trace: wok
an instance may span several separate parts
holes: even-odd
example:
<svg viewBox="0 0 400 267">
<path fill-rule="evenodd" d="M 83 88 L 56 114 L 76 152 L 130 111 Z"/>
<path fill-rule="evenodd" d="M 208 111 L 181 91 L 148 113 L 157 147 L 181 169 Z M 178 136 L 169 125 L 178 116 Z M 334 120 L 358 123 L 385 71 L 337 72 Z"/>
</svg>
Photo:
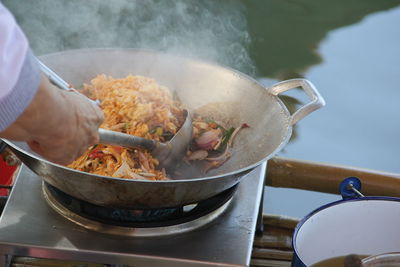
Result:
<svg viewBox="0 0 400 267">
<path fill-rule="evenodd" d="M 156 52 L 131 49 L 82 49 L 51 54 L 40 57 L 42 61 L 67 81 L 77 87 L 88 82 L 97 75 L 102 73 L 116 77 L 124 77 L 129 74 L 152 77 L 160 84 L 175 92 L 191 113 L 198 113 L 228 126 L 237 127 L 245 122 L 251 127 L 242 130 L 235 139 L 231 158 L 219 168 L 210 171 L 206 174 L 189 173 L 177 180 L 155 181 L 129 180 L 95 175 L 75 170 L 47 161 L 31 151 L 25 143 L 5 140 L 19 159 L 44 180 L 62 191 L 79 199 L 102 206 L 132 209 L 143 209 L 171 207 L 197 202 L 215 195 L 235 185 L 253 169 L 276 154 L 288 141 L 291 135 L 293 125 L 310 113 L 324 105 L 324 100 L 310 82 L 304 79 L 295 79 L 281 82 L 269 88 L 264 87 L 256 81 L 242 73 L 217 65 L 186 58 Z M 291 115 L 277 95 L 292 88 L 302 88 L 311 101 Z"/>
</svg>

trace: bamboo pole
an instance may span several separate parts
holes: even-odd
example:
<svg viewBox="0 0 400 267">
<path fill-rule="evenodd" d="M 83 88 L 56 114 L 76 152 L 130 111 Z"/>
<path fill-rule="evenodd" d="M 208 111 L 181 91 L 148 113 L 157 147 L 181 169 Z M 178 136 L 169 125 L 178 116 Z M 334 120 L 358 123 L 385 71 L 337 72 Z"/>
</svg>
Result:
<svg viewBox="0 0 400 267">
<path fill-rule="evenodd" d="M 339 185 L 342 180 L 351 176 L 356 176 L 362 181 L 362 193 L 367 196 L 389 196 L 400 197 L 400 174 L 379 171 L 353 167 L 314 162 L 311 161 L 297 160 L 279 157 L 275 157 L 268 161 L 266 181 L 266 185 L 274 187 L 280 187 L 301 189 L 320 192 L 339 194 Z"/>
<path fill-rule="evenodd" d="M 250 265 L 252 267 L 290 267 L 292 262 L 288 261 L 270 260 L 268 259 L 252 259 Z"/>
<path fill-rule="evenodd" d="M 283 260 L 292 261 L 293 251 L 274 249 L 262 248 L 254 247 L 252 253 L 252 258 L 255 259 L 261 259 L 259 258 L 266 259 Z"/>
<path fill-rule="evenodd" d="M 263 214 L 263 222 L 266 227 L 270 226 L 275 227 L 286 228 L 284 229 L 294 230 L 299 221 L 299 219 L 287 216 L 278 215 L 272 214 Z"/>
<path fill-rule="evenodd" d="M 103 267 L 104 265 L 105 264 L 100 264 L 84 262 L 76 261 L 64 260 L 48 259 L 40 258 L 22 257 L 14 256 L 10 267 L 55 267 L 53 266 L 62 267 L 71 267 L 75 266 L 94 267 Z"/>
<path fill-rule="evenodd" d="M 256 237 L 254 240 L 254 244 L 252 244 L 256 247 L 266 248 L 283 249 L 292 249 L 292 240 L 291 236 L 286 236 L 284 235 L 280 236 L 268 235 L 264 235 L 261 237 Z"/>
</svg>

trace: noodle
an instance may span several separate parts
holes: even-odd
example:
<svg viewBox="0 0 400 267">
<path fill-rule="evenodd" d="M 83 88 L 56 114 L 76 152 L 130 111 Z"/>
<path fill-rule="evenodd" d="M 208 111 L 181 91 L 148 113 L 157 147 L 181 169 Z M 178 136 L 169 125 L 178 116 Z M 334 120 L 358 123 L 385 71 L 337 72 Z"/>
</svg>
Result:
<svg viewBox="0 0 400 267">
<path fill-rule="evenodd" d="M 180 103 L 174 101 L 170 91 L 166 88 L 157 84 L 155 80 L 146 77 L 129 75 L 125 78 L 117 79 L 104 75 L 99 75 L 92 80 L 90 84 L 85 84 L 82 93 L 94 100 L 99 100 L 105 117 L 104 121 L 100 127 L 162 142 L 168 141 L 177 131 L 184 121 L 184 115 Z M 149 152 L 141 148 L 131 149 L 109 145 L 99 144 L 89 148 L 84 154 L 67 167 L 95 174 L 120 178 L 158 180 L 168 179 L 164 169 L 157 170 L 159 163 Z"/>
</svg>

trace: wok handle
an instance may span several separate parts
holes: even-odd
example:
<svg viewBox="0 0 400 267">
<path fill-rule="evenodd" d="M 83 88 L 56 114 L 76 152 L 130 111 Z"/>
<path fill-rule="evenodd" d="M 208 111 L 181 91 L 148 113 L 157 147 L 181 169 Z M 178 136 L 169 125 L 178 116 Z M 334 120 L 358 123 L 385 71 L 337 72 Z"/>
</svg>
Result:
<svg viewBox="0 0 400 267">
<path fill-rule="evenodd" d="M 379 171 L 353 167 L 329 164 L 310 161 L 297 160 L 280 157 L 274 157 L 268 161 L 266 179 L 266 185 L 274 187 L 294 188 L 313 191 L 336 194 L 340 194 L 339 189 L 340 183 L 346 178 L 352 176 L 358 177 L 361 181 L 362 185 L 361 192 L 367 196 L 387 196 L 400 197 L 400 174 Z"/>
<path fill-rule="evenodd" d="M 38 59 L 37 59 L 39 66 L 41 70 L 46 76 L 52 84 L 53 84 L 59 88 L 67 91 L 71 91 L 80 94 L 79 92 L 72 87 L 64 80 L 48 67 L 41 61 Z M 97 100 L 95 101 L 89 98 L 86 98 L 95 105 L 97 106 L 101 103 Z"/>
<path fill-rule="evenodd" d="M 281 93 L 295 88 L 301 88 L 305 91 L 306 95 L 310 98 L 311 102 L 303 106 L 299 109 L 292 115 L 291 124 L 292 125 L 296 124 L 300 120 L 314 111 L 324 106 L 325 105 L 325 101 L 311 82 L 305 79 L 291 79 L 289 80 L 283 81 L 273 85 L 272 87 L 268 88 L 268 90 L 272 95 L 277 96 Z"/>
<path fill-rule="evenodd" d="M 50 81 L 50 82 L 61 89 L 68 91 L 72 91 L 72 87 L 70 87 L 70 85 L 54 72 L 49 68 L 42 62 L 38 59 L 37 59 L 39 66 L 41 70 L 47 77 Z"/>
</svg>

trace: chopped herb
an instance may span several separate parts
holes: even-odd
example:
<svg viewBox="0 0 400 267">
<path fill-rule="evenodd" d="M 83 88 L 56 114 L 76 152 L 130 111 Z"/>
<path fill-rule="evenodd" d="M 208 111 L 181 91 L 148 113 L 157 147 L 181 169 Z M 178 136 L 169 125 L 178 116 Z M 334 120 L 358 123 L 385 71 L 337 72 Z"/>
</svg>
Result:
<svg viewBox="0 0 400 267">
<path fill-rule="evenodd" d="M 223 133 L 227 131 L 229 130 L 227 130 L 222 126 L 218 124 L 217 123 L 217 127 L 221 129 Z"/>
<path fill-rule="evenodd" d="M 99 145 L 97 144 L 96 144 L 92 146 L 91 150 L 93 150 Z"/>
<path fill-rule="evenodd" d="M 126 132 L 129 127 L 129 123 L 125 123 L 123 127 L 123 130 Z"/>
<path fill-rule="evenodd" d="M 163 129 L 161 127 L 157 127 L 155 133 L 156 134 L 160 136 L 164 135 L 163 134 Z"/>
<path fill-rule="evenodd" d="M 158 127 L 155 127 L 149 130 L 149 133 L 152 134 L 156 134 L 160 136 L 163 136 L 164 135 L 164 131 L 162 127 L 156 126 Z"/>
<path fill-rule="evenodd" d="M 217 150 L 218 152 L 222 152 L 225 151 L 227 144 L 233 133 L 235 129 L 236 128 L 232 127 L 227 130 L 223 131 L 223 135 L 221 144 Z"/>
<path fill-rule="evenodd" d="M 164 131 L 162 134 L 162 136 L 165 140 L 169 140 L 175 135 L 173 134 L 172 133 L 168 131 Z"/>
</svg>

